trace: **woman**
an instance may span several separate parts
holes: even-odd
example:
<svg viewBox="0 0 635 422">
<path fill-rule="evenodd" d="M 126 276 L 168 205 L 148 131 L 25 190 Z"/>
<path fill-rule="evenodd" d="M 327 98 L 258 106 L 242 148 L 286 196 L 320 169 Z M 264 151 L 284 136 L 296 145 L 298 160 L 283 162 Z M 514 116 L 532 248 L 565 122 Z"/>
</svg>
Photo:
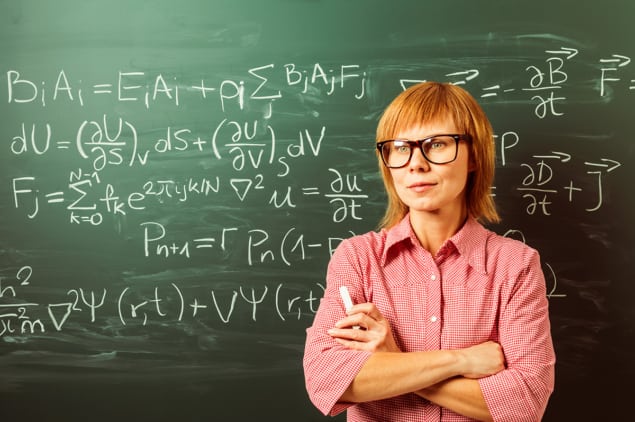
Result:
<svg viewBox="0 0 635 422">
<path fill-rule="evenodd" d="M 550 332 L 545 284 L 538 253 L 521 242 L 503 237 L 485 229 L 480 223 L 500 221 L 490 191 L 495 171 L 493 129 L 481 108 L 465 90 L 455 85 L 428 82 L 411 87 L 397 96 L 384 112 L 377 129 L 377 154 L 388 196 L 388 206 L 379 232 L 371 232 L 342 241 L 333 255 L 327 271 L 327 287 L 312 326 L 308 328 L 304 360 L 306 387 L 312 401 L 324 414 L 335 415 L 348 408 L 348 421 L 458 421 L 463 420 L 540 421 L 553 390 L 555 357 Z M 355 305 L 346 312 L 339 294 L 340 286 L 347 286 Z"/>
</svg>

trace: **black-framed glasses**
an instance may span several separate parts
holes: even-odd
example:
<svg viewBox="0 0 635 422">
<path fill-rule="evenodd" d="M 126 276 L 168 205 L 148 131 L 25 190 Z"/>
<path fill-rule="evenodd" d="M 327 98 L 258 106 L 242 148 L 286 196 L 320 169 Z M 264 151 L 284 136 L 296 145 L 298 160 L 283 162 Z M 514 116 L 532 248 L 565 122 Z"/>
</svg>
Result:
<svg viewBox="0 0 635 422">
<path fill-rule="evenodd" d="M 427 161 L 434 164 L 447 164 L 457 159 L 459 140 L 471 141 L 470 135 L 464 134 L 440 134 L 419 140 L 389 140 L 378 142 L 376 146 L 386 167 L 391 168 L 400 168 L 406 166 L 411 159 L 414 147 L 418 147 Z"/>
</svg>

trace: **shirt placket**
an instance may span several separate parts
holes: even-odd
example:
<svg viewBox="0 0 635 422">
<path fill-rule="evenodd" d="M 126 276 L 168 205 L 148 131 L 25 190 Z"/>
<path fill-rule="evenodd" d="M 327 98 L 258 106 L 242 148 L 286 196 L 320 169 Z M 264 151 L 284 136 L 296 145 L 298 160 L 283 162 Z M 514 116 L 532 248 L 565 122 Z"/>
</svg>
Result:
<svg viewBox="0 0 635 422">
<path fill-rule="evenodd" d="M 441 345 L 441 325 L 442 321 L 441 306 L 442 299 L 441 290 L 441 277 L 437 267 L 434 265 L 432 271 L 427 275 L 428 279 L 426 285 L 427 294 L 426 310 L 425 320 L 426 326 L 424 344 L 426 350 L 439 350 Z M 426 409 L 426 420 L 435 421 L 439 421 L 441 416 L 440 406 L 428 406 Z"/>
<path fill-rule="evenodd" d="M 441 342 L 441 278 L 437 268 L 428 275 L 427 289 L 426 320 L 427 328 L 425 342 L 424 342 L 426 350 L 440 350 Z"/>
</svg>

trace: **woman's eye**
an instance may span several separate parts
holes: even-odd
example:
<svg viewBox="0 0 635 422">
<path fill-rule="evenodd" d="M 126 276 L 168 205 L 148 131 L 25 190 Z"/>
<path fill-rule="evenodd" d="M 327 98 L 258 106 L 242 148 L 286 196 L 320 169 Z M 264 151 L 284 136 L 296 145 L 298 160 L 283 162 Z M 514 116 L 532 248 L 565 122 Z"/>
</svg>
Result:
<svg viewBox="0 0 635 422">
<path fill-rule="evenodd" d="M 442 139 L 432 139 L 428 147 L 430 149 L 442 149 L 448 146 L 448 142 L 446 140 Z"/>
</svg>

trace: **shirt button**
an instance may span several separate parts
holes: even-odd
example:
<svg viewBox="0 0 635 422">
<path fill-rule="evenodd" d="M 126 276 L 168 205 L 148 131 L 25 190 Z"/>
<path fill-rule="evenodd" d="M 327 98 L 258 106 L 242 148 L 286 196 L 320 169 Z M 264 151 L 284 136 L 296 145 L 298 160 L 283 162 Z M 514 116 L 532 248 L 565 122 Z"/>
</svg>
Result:
<svg viewBox="0 0 635 422">
<path fill-rule="evenodd" d="M 438 316 L 431 316 L 430 319 L 430 321 L 434 323 L 435 322 L 436 322 L 438 318 L 436 317 Z"/>
<path fill-rule="evenodd" d="M 432 274 L 430 278 L 431 278 L 432 281 L 435 281 L 436 279 L 436 275 L 434 274 Z"/>
</svg>

